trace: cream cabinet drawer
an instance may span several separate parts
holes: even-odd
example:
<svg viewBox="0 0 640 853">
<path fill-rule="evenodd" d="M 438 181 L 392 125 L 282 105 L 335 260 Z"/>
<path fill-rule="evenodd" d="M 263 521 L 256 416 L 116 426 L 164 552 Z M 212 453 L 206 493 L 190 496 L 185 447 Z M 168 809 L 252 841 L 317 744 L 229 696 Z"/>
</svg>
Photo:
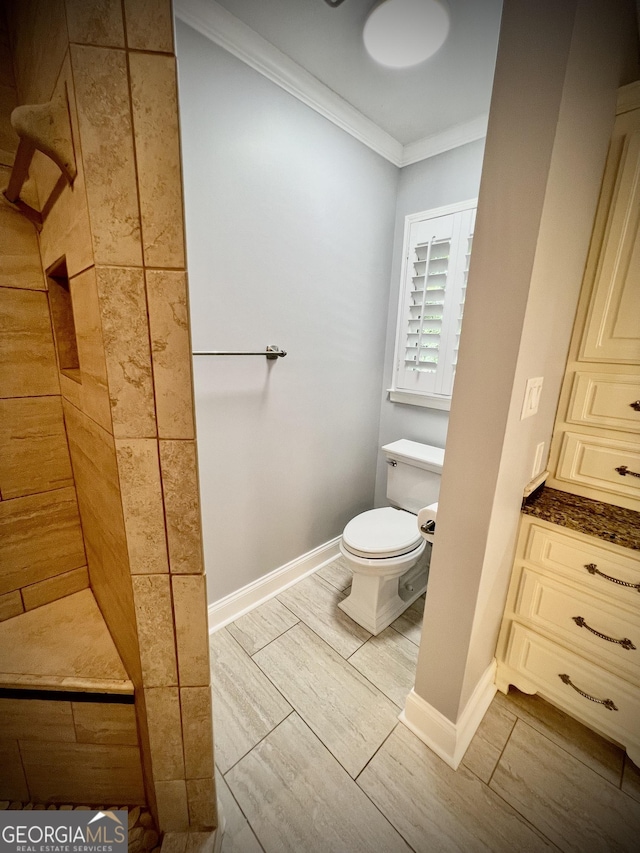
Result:
<svg viewBox="0 0 640 853">
<path fill-rule="evenodd" d="M 640 474 L 640 443 L 627 442 L 567 432 L 564 436 L 557 471 L 558 479 L 606 491 L 627 497 L 640 497 L 640 477 L 633 474 Z"/>
<path fill-rule="evenodd" d="M 527 568 L 522 568 L 515 609 L 517 617 L 527 621 L 533 627 L 552 633 L 572 646 L 580 647 L 590 659 L 605 666 L 614 666 L 623 675 L 637 681 L 640 677 L 640 610 L 636 613 L 623 610 L 614 603 L 605 604 L 593 597 Z"/>
<path fill-rule="evenodd" d="M 512 623 L 506 662 L 514 671 L 522 673 L 529 682 L 535 685 L 541 694 L 600 731 L 625 745 L 640 743 L 640 694 L 637 688 L 564 648 L 517 623 Z"/>
<path fill-rule="evenodd" d="M 598 373 L 577 371 L 574 376 L 571 397 L 568 408 L 567 421 L 573 423 L 632 432 L 640 432 L 640 375 L 629 375 Z"/>
<path fill-rule="evenodd" d="M 530 526 L 523 554 L 526 561 L 539 567 L 563 575 L 580 584 L 586 591 L 595 593 L 598 597 L 605 596 L 613 601 L 620 601 L 640 611 L 640 552 L 628 552 L 634 556 L 623 556 L 565 533 L 541 527 L 534 523 Z"/>
</svg>

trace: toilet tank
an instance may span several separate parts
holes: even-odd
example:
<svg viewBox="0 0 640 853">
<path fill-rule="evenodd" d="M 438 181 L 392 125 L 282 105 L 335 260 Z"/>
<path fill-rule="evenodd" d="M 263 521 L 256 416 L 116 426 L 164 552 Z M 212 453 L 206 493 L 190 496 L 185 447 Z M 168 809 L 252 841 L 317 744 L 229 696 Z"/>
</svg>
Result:
<svg viewBox="0 0 640 853">
<path fill-rule="evenodd" d="M 444 450 L 439 448 L 404 439 L 386 445 L 381 448 L 386 455 L 387 467 L 387 498 L 391 504 L 414 513 L 423 507 L 438 501 L 441 475 L 444 458 Z"/>
</svg>

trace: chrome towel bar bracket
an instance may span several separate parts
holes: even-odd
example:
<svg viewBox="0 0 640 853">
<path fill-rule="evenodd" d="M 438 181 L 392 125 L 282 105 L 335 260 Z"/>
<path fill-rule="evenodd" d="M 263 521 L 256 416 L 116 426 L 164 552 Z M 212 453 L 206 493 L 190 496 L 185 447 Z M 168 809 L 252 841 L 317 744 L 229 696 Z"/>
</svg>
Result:
<svg viewBox="0 0 640 853">
<path fill-rule="evenodd" d="M 286 357 L 287 353 L 276 345 L 268 345 L 264 351 L 195 351 L 191 354 L 195 356 L 264 356 L 269 360 Z"/>
</svg>

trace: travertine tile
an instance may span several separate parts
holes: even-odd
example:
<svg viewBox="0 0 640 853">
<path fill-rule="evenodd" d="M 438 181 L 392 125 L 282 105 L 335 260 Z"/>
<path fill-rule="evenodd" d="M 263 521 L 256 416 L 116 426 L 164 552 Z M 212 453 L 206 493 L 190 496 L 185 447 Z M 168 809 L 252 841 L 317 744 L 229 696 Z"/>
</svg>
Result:
<svg viewBox="0 0 640 853">
<path fill-rule="evenodd" d="M 297 625 L 254 655 L 253 659 L 346 770 L 355 778 L 397 723 L 398 708 L 305 625 Z"/>
<path fill-rule="evenodd" d="M 67 46 L 67 31 L 65 17 L 64 0 L 33 0 L 29 3 L 6 4 L 8 24 L 13 50 L 17 85 L 21 103 L 41 103 L 50 99 Z"/>
<path fill-rule="evenodd" d="M 64 401 L 65 418 L 85 542 L 91 586 L 127 669 L 136 686 L 141 686 L 140 657 L 136 632 L 132 587 L 119 486 L 115 449 L 113 437 L 69 403 Z"/>
<path fill-rule="evenodd" d="M 160 438 L 194 439 L 194 432 L 191 362 L 191 350 L 185 273 L 159 270 L 147 270 L 146 275 L 149 318 L 158 431 Z"/>
<path fill-rule="evenodd" d="M 516 716 L 497 703 L 491 703 L 464 756 L 462 763 L 479 777 L 483 782 L 488 783 L 516 722 Z"/>
<path fill-rule="evenodd" d="M 294 713 L 281 724 L 226 775 L 228 785 L 250 823 L 266 853 L 334 852 L 365 853 L 372 851 L 409 853 L 409 849 L 395 831 L 323 745 Z"/>
<path fill-rule="evenodd" d="M 185 853 L 187 845 L 188 833 L 171 831 L 172 832 L 165 832 L 163 837 L 162 848 L 163 853 Z"/>
<path fill-rule="evenodd" d="M 60 393 L 53 339 L 46 293 L 42 292 L 0 287 L 0 328 L 4 329 L 0 342 L 0 385 L 2 397 L 18 397 L 52 395 Z"/>
<path fill-rule="evenodd" d="M 12 675 L 30 675 L 45 679 L 54 677 L 60 680 L 77 677 L 86 680 L 119 682 L 125 690 L 130 688 L 130 682 L 91 591 L 84 590 L 0 624 L 0 647 L 3 651 L 0 666 L 2 685 L 7 687 Z"/>
<path fill-rule="evenodd" d="M 625 761 L 622 782 L 622 790 L 640 803 L 640 771 L 636 765 L 626 756 Z"/>
<path fill-rule="evenodd" d="M 82 590 L 88 588 L 89 584 L 88 572 L 86 566 L 82 567 L 56 576 L 29 586 L 22 588 L 21 592 L 24 603 L 25 610 L 31 610 Z"/>
<path fill-rule="evenodd" d="M 161 573 L 169 571 L 157 443 L 155 439 L 115 439 L 117 457 L 130 568 L 132 574 Z"/>
<path fill-rule="evenodd" d="M 344 558 L 339 557 L 317 571 L 316 575 L 322 578 L 340 591 L 345 591 L 352 581 L 352 572 L 347 566 Z"/>
<path fill-rule="evenodd" d="M 139 750 L 134 746 L 86 744 L 62 744 L 39 741 L 21 741 L 20 746 L 23 763 L 32 801 L 38 802 L 81 803 L 87 800 L 87 792 L 91 791 L 91 799 L 106 802 L 125 802 L 129 804 L 143 804 L 145 800 Z"/>
<path fill-rule="evenodd" d="M 405 700 L 415 681 L 418 648 L 410 641 L 392 629 L 388 628 L 376 636 L 372 637 L 349 658 L 349 663 L 353 666 L 399 707 L 404 708 Z"/>
<path fill-rule="evenodd" d="M 114 434 L 117 438 L 146 437 L 155 437 L 156 431 L 152 372 L 143 270 L 137 269 L 127 269 L 108 267 L 98 267 L 96 271 L 101 313 L 105 355 L 112 412 Z"/>
<path fill-rule="evenodd" d="M 64 255 L 68 275 L 73 276 L 93 265 L 93 252 L 83 165 L 81 151 L 73 78 L 70 57 L 66 54 L 59 79 L 56 84 L 54 95 L 58 95 L 66 90 L 68 101 L 77 172 L 73 183 L 70 187 L 52 160 L 40 152 L 35 152 L 30 171 L 36 185 L 43 218 L 43 226 L 40 235 L 40 248 L 43 269 L 47 270 Z"/>
<path fill-rule="evenodd" d="M 142 223 L 144 257 L 146 266 L 185 268 L 182 208 L 182 195 L 175 62 L 175 57 L 141 53 L 130 53 L 131 93 Z"/>
<path fill-rule="evenodd" d="M 113 47 L 124 47 L 124 30 L 121 4 L 120 0 L 93 0 L 89 3 L 84 0 L 65 0 L 67 16 L 67 22 L 70 42 Z"/>
<path fill-rule="evenodd" d="M 202 832 L 195 832 L 189 831 L 187 838 L 187 844 L 185 853 L 215 853 L 215 847 L 216 837 L 215 832 L 206 831 Z"/>
<path fill-rule="evenodd" d="M 94 702 L 72 702 L 72 709 L 77 741 L 86 743 L 134 745 L 138 744 L 135 708 L 133 704 L 125 704 Z"/>
<path fill-rule="evenodd" d="M 212 778 L 214 770 L 213 759 L 213 735 L 212 731 L 213 717 L 211 695 L 211 687 L 188 687 L 180 689 L 180 694 L 185 770 L 187 779 L 201 779 Z"/>
<path fill-rule="evenodd" d="M 0 766 L 2 770 L 0 777 L 0 797 L 7 800 L 23 803 L 29 801 L 29 792 L 24 774 L 17 740 L 0 740 Z"/>
<path fill-rule="evenodd" d="M 347 658 L 372 635 L 352 620 L 336 606 L 343 596 L 335 588 L 312 575 L 280 594 L 278 599 L 343 657 Z"/>
<path fill-rule="evenodd" d="M 252 655 L 293 626 L 300 620 L 280 602 L 274 597 L 228 625 L 227 629 L 242 646 L 248 654 Z"/>
<path fill-rule="evenodd" d="M 617 786 L 620 781 L 624 756 L 624 751 L 568 715 L 548 703 L 537 695 L 525 695 L 512 687 L 507 697 L 498 691 L 493 702 L 524 720 L 532 727 Z"/>
<path fill-rule="evenodd" d="M 597 773 L 557 746 L 522 720 L 518 720 L 492 778 L 490 788 L 494 790 L 540 830 L 560 848 L 566 850 L 587 850 L 591 853 L 632 850 L 636 846 L 640 831 L 640 804 L 606 781 Z"/>
<path fill-rule="evenodd" d="M 0 622 L 9 619 L 22 613 L 24 609 L 21 596 L 19 591 L 14 591 L 0 596 Z"/>
<path fill-rule="evenodd" d="M 179 680 L 181 687 L 209 686 L 210 682 L 207 603 L 205 580 L 203 575 L 176 575 L 171 578 L 176 636 Z"/>
<path fill-rule="evenodd" d="M 17 398 L 0 400 L 0 491 L 4 500 L 74 485 L 64 424 L 61 400 L 57 395 L 52 397 Z"/>
<path fill-rule="evenodd" d="M 160 687 L 177 686 L 178 682 L 170 580 L 168 575 L 139 575 L 132 578 L 133 590 L 142 669 L 145 687 Z"/>
<path fill-rule="evenodd" d="M 186 783 L 184 779 L 179 780 L 156 782 L 155 787 L 157 802 L 159 825 L 167 832 L 184 832 L 188 829 L 189 823 L 186 787 Z"/>
<path fill-rule="evenodd" d="M 0 740 L 15 739 L 42 740 L 56 742 L 76 742 L 71 706 L 71 702 L 50 700 L 2 698 L 0 702 Z"/>
<path fill-rule="evenodd" d="M 246 653 L 224 628 L 211 635 L 211 662 L 213 695 L 214 727 L 216 742 L 216 763 L 224 773 L 290 713 L 292 709 Z"/>
<path fill-rule="evenodd" d="M 91 223 L 95 262 L 128 266 L 140 266 L 142 261 L 139 213 L 138 209 L 126 58 L 124 51 L 76 45 L 71 45 L 71 57 L 75 83 L 85 180 Z"/>
<path fill-rule="evenodd" d="M 70 487 L 62 489 L 0 502 L 0 594 L 8 592 L 84 565 L 86 561 L 75 490 Z"/>
<path fill-rule="evenodd" d="M 178 687 L 144 689 L 149 729 L 149 735 L 154 779 L 156 782 L 184 779 L 184 762 L 181 731 L 180 705 Z"/>
<path fill-rule="evenodd" d="M 124 5 L 128 45 L 130 49 L 171 53 L 173 49 L 173 27 L 172 4 L 169 0 L 124 0 Z"/>
<path fill-rule="evenodd" d="M 84 413 L 106 430 L 111 431 L 111 417 L 104 344 L 102 331 L 101 316 L 95 269 L 91 268 L 70 279 L 70 286 L 81 379 L 81 406 Z"/>
<path fill-rule="evenodd" d="M 161 440 L 160 445 L 160 459 L 169 552 L 170 569 L 172 573 L 196 574 L 203 572 L 203 566 L 199 493 L 195 444 L 191 441 L 177 441 Z"/>
<path fill-rule="evenodd" d="M 186 784 L 190 825 L 193 829 L 212 830 L 216 825 L 216 794 L 213 776 L 203 779 L 187 779 Z"/>
<path fill-rule="evenodd" d="M 27 289 L 44 290 L 46 286 L 40 262 L 37 234 L 34 225 L 29 221 L 0 194 L 0 233 L 4 234 L 0 251 L 0 285 Z M 0 182 L 3 188 L 7 186 L 10 170 L 1 169 L 0 174 Z"/>
<path fill-rule="evenodd" d="M 215 776 L 217 796 L 225 821 L 225 826 L 221 853 L 262 853 L 262 849 L 253 832 L 220 772 L 216 770 Z"/>
<path fill-rule="evenodd" d="M 550 851 L 554 848 L 515 811 L 463 766 L 454 771 L 411 733 L 407 728 L 400 724 L 358 778 L 358 784 L 417 853 L 430 853 L 434 851 L 506 851 L 511 850 Z"/>
</svg>

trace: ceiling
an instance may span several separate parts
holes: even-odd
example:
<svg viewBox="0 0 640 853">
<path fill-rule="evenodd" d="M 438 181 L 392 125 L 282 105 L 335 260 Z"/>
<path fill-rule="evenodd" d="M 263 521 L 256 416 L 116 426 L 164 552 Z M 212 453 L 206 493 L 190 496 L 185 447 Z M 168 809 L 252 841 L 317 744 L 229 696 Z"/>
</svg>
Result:
<svg viewBox="0 0 640 853">
<path fill-rule="evenodd" d="M 374 61 L 365 50 L 362 38 L 363 26 L 369 12 L 379 0 L 345 0 L 338 8 L 332 8 L 323 0 L 216 0 L 221 6 L 312 75 L 403 146 L 428 137 L 434 137 L 484 117 L 488 114 L 497 46 L 502 0 L 442 0 L 449 8 L 451 20 L 449 36 L 443 47 L 434 56 L 417 66 L 407 69 L 385 68 Z M 213 0 L 199 0 L 200 7 L 217 5 Z"/>
</svg>

